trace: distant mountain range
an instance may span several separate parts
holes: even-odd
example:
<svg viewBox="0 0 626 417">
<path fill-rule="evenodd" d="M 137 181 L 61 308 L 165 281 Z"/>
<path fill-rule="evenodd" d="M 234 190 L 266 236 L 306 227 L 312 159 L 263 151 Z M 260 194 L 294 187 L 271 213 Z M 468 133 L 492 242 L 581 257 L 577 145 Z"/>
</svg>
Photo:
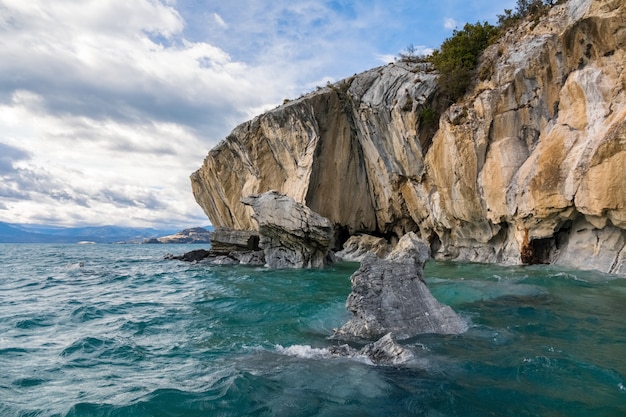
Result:
<svg viewBox="0 0 626 417">
<path fill-rule="evenodd" d="M 148 239 L 172 235 L 179 231 L 175 229 L 133 228 L 129 227 L 109 226 L 77 227 L 58 227 L 45 225 L 17 224 L 0 222 L 0 243 L 73 243 L 84 242 L 107 243 L 141 243 Z M 205 229 L 212 230 L 212 226 L 206 226 Z"/>
</svg>

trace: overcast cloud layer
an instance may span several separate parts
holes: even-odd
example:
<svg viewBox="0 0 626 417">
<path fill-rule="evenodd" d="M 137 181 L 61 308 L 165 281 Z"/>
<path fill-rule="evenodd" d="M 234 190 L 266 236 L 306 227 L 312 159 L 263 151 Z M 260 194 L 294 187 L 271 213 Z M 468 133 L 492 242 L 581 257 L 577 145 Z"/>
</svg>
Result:
<svg viewBox="0 0 626 417">
<path fill-rule="evenodd" d="M 0 0 L 0 221 L 62 225 L 196 226 L 209 222 L 192 198 L 188 176 L 200 166 L 207 152 L 240 123 L 269 108 L 325 84 L 389 61 L 410 43 L 425 52 L 438 46 L 460 21 L 495 20 L 496 14 L 514 6 L 515 0 L 495 4 L 490 0 L 472 2 L 447 0 L 417 2 L 401 0 L 272 1 L 238 0 L 219 2 L 203 0 Z"/>
</svg>

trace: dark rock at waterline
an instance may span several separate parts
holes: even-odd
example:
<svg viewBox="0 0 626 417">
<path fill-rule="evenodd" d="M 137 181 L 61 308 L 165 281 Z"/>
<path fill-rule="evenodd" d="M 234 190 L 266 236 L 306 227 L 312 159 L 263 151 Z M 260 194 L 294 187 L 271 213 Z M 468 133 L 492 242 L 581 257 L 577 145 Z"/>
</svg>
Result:
<svg viewBox="0 0 626 417">
<path fill-rule="evenodd" d="M 242 199 L 242 203 L 251 207 L 254 212 L 253 217 L 258 224 L 259 232 L 218 227 L 211 233 L 211 248 L 207 255 L 198 259 L 193 255 L 186 254 L 181 257 L 170 257 L 174 259 L 188 260 L 221 265 L 265 265 L 273 269 L 292 268 L 311 268 L 322 267 L 332 262 L 333 258 L 330 248 L 334 238 L 333 223 L 292 198 L 275 191 L 269 191 L 262 194 L 249 196 Z"/>
<path fill-rule="evenodd" d="M 254 231 L 242 230 L 238 230 L 222 227 L 216 227 L 215 230 L 210 233 L 211 249 L 211 253 L 214 255 L 228 255 L 234 252 L 241 252 L 256 251 L 260 250 L 259 245 L 260 238 L 258 233 Z"/>
<path fill-rule="evenodd" d="M 241 265 L 262 266 L 266 264 L 264 252 L 259 248 L 260 235 L 254 231 L 229 229 L 224 227 L 217 227 L 211 234 L 211 244 L 210 255 L 204 262 L 216 265 Z"/>
<path fill-rule="evenodd" d="M 197 262 L 201 261 L 206 258 L 209 257 L 210 253 L 209 251 L 202 249 L 198 249 L 183 254 L 179 256 L 169 254 L 165 256 L 165 259 L 174 260 L 179 260 L 189 262 Z"/>
<path fill-rule="evenodd" d="M 259 241 L 259 235 L 255 232 L 217 227 L 211 234 L 211 248 L 208 250 L 200 249 L 189 252 L 179 256 L 171 255 L 167 255 L 165 259 L 170 259 L 191 262 L 200 262 L 213 265 L 244 265 L 261 266 L 265 264 L 265 259 L 263 251 L 259 249 L 258 245 Z"/>
<path fill-rule="evenodd" d="M 397 343 L 392 333 L 388 333 L 377 341 L 367 345 L 361 350 L 361 354 L 362 354 L 370 358 L 375 364 L 399 364 L 404 363 L 413 358 L 412 352 Z"/>
<path fill-rule="evenodd" d="M 429 248 L 412 232 L 402 237 L 394 250 L 384 258 L 369 253 L 363 260 L 360 267 L 351 277 L 352 289 L 345 307 L 355 315 L 350 320 L 334 333 L 332 337 L 336 339 L 377 339 L 388 333 L 400 340 L 426 333 L 445 334 L 458 334 L 466 331 L 466 324 L 449 306 L 441 304 L 433 297 L 423 279 L 423 265 L 429 257 Z"/>
<path fill-rule="evenodd" d="M 406 363 L 414 357 L 412 352 L 397 343 L 392 333 L 388 333 L 377 341 L 369 344 L 358 350 L 346 344 L 329 347 L 329 350 L 332 355 L 344 357 L 366 357 L 371 360 L 374 364 L 381 365 L 398 365 Z"/>
</svg>

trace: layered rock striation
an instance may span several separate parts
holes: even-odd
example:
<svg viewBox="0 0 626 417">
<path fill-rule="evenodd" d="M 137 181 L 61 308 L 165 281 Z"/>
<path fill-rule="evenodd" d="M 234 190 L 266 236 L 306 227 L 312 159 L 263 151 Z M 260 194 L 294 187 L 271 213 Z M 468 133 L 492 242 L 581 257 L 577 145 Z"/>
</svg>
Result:
<svg viewBox="0 0 626 417">
<path fill-rule="evenodd" d="M 333 223 L 299 203 L 290 197 L 274 191 L 270 191 L 259 195 L 252 195 L 242 199 L 243 204 L 252 208 L 254 213 L 252 217 L 256 221 L 260 236 L 259 247 L 263 250 L 267 267 L 280 269 L 289 268 L 316 268 L 325 266 L 331 262 L 330 248 L 333 241 Z"/>
<path fill-rule="evenodd" d="M 299 98 L 239 126 L 207 156 L 202 167 L 191 176 L 194 195 L 214 225 L 243 230 L 256 230 L 252 209 L 241 202 L 241 198 L 275 189 L 331 221 L 339 244 L 355 234 L 372 234 L 394 243 L 411 230 L 428 242 L 435 258 L 507 263 L 544 262 L 626 275 L 626 25 L 626 4 L 620 0 L 570 0 L 537 22 L 527 22 L 510 31 L 484 52 L 474 85 L 460 101 L 445 108 L 437 124 L 432 124 L 432 114 L 443 105 L 436 84 L 437 74 L 426 64 L 396 63 L 365 72 Z"/>
<path fill-rule="evenodd" d="M 352 289 L 345 306 L 354 316 L 334 333 L 333 337 L 340 339 L 375 339 L 389 333 L 399 340 L 406 339 L 425 333 L 446 334 L 458 334 L 467 330 L 467 325 L 449 306 L 441 304 L 433 297 L 423 279 L 423 266 L 429 258 L 429 249 L 412 231 L 401 238 L 393 251 L 383 258 L 371 253 L 364 258 L 359 269 L 351 277 Z"/>
</svg>

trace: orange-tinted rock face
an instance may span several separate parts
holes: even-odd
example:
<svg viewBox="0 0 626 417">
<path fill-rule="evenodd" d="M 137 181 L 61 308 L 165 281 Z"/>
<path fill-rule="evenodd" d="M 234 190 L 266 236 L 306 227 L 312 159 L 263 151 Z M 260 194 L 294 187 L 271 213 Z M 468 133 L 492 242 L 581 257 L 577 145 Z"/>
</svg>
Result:
<svg viewBox="0 0 626 417">
<path fill-rule="evenodd" d="M 528 230 L 528 243 L 539 261 L 591 268 L 626 275 L 626 27 L 626 4 L 616 0 L 572 0 L 557 7 L 537 25 L 532 21 L 508 33 L 485 51 L 481 65 L 492 67 L 464 98 L 444 112 L 434 135 L 425 135 L 420 116 L 436 99 L 436 75 L 424 64 L 394 64 L 374 69 L 302 97 L 241 125 L 208 155 L 202 167 L 191 176 L 194 194 L 214 225 L 243 229 L 256 229 L 250 210 L 239 201 L 245 196 L 276 189 L 331 220 L 346 235 L 363 232 L 395 239 L 412 230 L 431 243 L 434 257 L 450 259 L 519 263 L 524 233 Z"/>
</svg>

